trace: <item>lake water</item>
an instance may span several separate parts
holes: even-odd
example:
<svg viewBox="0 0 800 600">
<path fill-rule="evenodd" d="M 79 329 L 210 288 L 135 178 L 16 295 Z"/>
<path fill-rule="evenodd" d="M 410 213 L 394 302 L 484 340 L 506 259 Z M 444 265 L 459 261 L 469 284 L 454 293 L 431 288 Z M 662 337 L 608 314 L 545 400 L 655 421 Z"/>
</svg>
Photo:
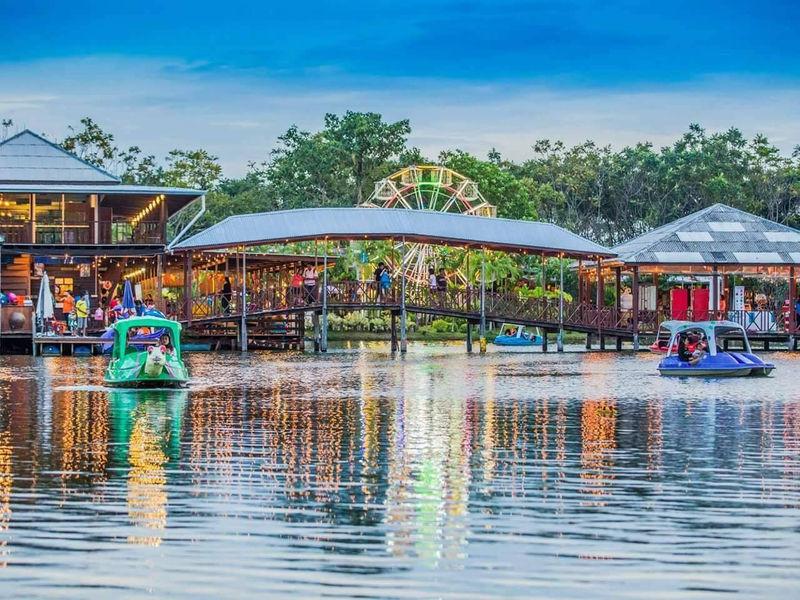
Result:
<svg viewBox="0 0 800 600">
<path fill-rule="evenodd" d="M 223 598 L 239 597 L 522 598 L 711 598 L 800 598 L 800 354 L 771 354 L 779 368 L 770 379 L 680 380 L 657 377 L 651 354 L 504 352 L 467 356 L 461 346 L 412 345 L 406 357 L 392 357 L 383 344 L 336 349 L 325 356 L 294 354 L 194 354 L 189 359 L 194 382 L 188 391 L 122 392 L 102 388 L 103 359 L 0 357 L 0 588 L 4 597 Z"/>
</svg>

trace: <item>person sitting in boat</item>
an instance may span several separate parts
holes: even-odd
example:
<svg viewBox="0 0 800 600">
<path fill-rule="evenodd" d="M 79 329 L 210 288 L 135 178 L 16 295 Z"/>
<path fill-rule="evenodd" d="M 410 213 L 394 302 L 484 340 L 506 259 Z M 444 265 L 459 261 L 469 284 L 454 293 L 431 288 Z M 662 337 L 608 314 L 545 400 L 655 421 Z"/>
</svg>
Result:
<svg viewBox="0 0 800 600">
<path fill-rule="evenodd" d="M 168 332 L 161 335 L 159 342 L 166 350 L 166 354 L 174 354 L 175 350 L 174 346 L 172 345 L 171 338 Z"/>
<path fill-rule="evenodd" d="M 677 353 L 679 360 L 686 362 L 691 362 L 693 355 L 689 350 L 687 346 L 687 335 L 681 334 L 679 338 Z"/>
<path fill-rule="evenodd" d="M 697 365 L 703 357 L 708 353 L 708 344 L 707 340 L 697 335 L 693 335 L 689 340 L 689 343 L 694 346 L 693 350 L 691 352 L 691 357 L 688 361 L 690 365 Z"/>
</svg>

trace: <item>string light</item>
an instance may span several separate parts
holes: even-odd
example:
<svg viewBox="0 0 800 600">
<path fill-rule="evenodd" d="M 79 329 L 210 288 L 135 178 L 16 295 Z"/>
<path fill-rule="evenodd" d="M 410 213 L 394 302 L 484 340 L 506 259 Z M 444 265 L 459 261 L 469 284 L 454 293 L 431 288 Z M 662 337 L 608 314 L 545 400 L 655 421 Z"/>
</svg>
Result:
<svg viewBox="0 0 800 600">
<path fill-rule="evenodd" d="M 150 213 L 153 211 L 164 201 L 165 197 L 163 194 L 159 194 L 149 203 L 131 220 L 131 224 L 135 227 Z"/>
</svg>

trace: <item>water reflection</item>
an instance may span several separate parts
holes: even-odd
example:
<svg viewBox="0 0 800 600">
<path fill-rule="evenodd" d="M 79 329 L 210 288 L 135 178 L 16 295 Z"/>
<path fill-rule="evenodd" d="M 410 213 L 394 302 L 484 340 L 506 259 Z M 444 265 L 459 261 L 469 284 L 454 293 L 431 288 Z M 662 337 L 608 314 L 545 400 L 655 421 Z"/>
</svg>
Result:
<svg viewBox="0 0 800 600">
<path fill-rule="evenodd" d="M 303 595 L 422 596 L 482 597 L 530 595 L 640 597 L 657 588 L 674 597 L 693 597 L 697 589 L 728 589 L 748 594 L 784 596 L 793 588 L 797 541 L 793 515 L 800 502 L 800 402 L 790 386 L 793 357 L 778 357 L 777 377 L 759 382 L 667 382 L 652 375 L 652 361 L 645 357 L 591 354 L 467 356 L 441 347 L 419 348 L 403 359 L 366 347 L 317 358 L 298 355 L 195 355 L 191 359 L 196 381 L 190 391 L 109 391 L 99 387 L 103 360 L 1 358 L 0 372 L 0 565 L 17 595 L 56 591 L 84 572 L 80 585 L 180 596 L 273 591 Z M 147 582 L 136 569 L 142 559 L 153 561 Z"/>
</svg>

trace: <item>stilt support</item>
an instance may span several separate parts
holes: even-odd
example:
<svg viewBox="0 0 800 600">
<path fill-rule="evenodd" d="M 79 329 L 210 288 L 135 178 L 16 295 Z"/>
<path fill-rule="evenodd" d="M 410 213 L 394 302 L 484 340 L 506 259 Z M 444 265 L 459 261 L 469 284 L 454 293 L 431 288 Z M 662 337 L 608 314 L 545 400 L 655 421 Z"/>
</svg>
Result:
<svg viewBox="0 0 800 600">
<path fill-rule="evenodd" d="M 395 353 L 398 349 L 397 323 L 397 315 L 394 311 L 391 314 L 390 326 L 391 334 L 391 352 Z"/>
<path fill-rule="evenodd" d="M 587 333 L 586 338 L 586 342 L 585 347 L 588 351 L 592 349 L 592 335 L 591 333 Z"/>
<path fill-rule="evenodd" d="M 466 331 L 466 349 L 468 353 L 472 353 L 473 349 L 472 344 L 472 323 L 468 321 Z"/>
</svg>

